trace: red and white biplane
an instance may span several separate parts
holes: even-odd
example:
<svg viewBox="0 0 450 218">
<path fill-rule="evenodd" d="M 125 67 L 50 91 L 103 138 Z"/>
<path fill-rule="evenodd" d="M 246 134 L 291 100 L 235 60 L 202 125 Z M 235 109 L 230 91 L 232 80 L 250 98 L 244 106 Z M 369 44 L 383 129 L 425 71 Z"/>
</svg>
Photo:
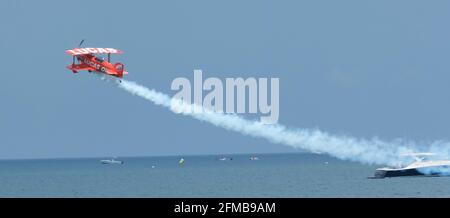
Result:
<svg viewBox="0 0 450 218">
<path fill-rule="evenodd" d="M 68 69 L 72 70 L 73 74 L 79 72 L 77 71 L 86 70 L 89 72 L 97 72 L 102 73 L 120 78 L 123 78 L 123 75 L 129 74 L 124 69 L 124 64 L 120 63 L 111 64 L 111 54 L 122 54 L 123 52 L 117 49 L 111 48 L 79 48 L 85 40 L 82 40 L 77 48 L 66 50 L 66 53 L 73 56 L 73 63 L 67 66 Z M 108 54 L 108 59 L 104 61 L 104 58 L 95 56 L 95 54 Z M 78 63 L 75 63 L 77 59 Z"/>
</svg>

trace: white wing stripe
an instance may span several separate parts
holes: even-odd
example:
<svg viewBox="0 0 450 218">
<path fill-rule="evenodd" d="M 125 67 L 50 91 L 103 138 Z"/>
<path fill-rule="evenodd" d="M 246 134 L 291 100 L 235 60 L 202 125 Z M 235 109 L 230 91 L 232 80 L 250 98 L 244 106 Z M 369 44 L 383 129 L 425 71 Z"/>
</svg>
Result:
<svg viewBox="0 0 450 218">
<path fill-rule="evenodd" d="M 73 55 L 91 54 L 95 54 L 108 53 L 118 54 L 122 53 L 122 51 L 112 48 L 74 48 L 76 49 L 67 50 L 66 53 Z"/>
</svg>

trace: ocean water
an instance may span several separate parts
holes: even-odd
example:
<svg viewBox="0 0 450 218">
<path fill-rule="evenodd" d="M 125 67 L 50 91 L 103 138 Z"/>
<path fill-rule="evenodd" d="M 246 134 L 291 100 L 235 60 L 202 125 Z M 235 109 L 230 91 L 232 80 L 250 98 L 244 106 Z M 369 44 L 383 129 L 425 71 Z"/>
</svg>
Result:
<svg viewBox="0 0 450 218">
<path fill-rule="evenodd" d="M 99 162 L 100 158 L 71 159 L 21 160 L 0 160 L 0 197 L 450 197 L 450 177 L 409 177 L 378 179 L 368 179 L 378 166 L 365 165 L 353 162 L 338 160 L 325 155 L 296 153 L 288 154 L 266 154 L 256 155 L 261 159 L 254 161 L 249 160 L 250 155 L 228 155 L 233 157 L 233 161 L 219 161 L 220 155 L 190 156 L 183 156 L 185 162 L 182 167 L 177 163 L 182 156 L 121 158 L 126 163 L 122 165 L 104 165 Z"/>
</svg>

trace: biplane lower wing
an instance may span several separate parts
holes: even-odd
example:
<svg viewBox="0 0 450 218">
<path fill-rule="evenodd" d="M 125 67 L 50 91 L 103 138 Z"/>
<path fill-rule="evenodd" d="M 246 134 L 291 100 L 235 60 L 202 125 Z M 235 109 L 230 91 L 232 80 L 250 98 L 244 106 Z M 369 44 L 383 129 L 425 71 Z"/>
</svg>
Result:
<svg viewBox="0 0 450 218">
<path fill-rule="evenodd" d="M 67 68 L 75 72 L 77 71 L 86 70 L 90 71 L 94 71 L 95 69 L 86 64 L 80 64 L 78 65 L 71 65 L 67 66 Z"/>
<path fill-rule="evenodd" d="M 110 75 L 122 77 L 123 75 L 127 75 L 128 73 L 129 72 L 124 71 L 121 73 L 117 72 L 107 69 L 105 73 Z"/>
</svg>

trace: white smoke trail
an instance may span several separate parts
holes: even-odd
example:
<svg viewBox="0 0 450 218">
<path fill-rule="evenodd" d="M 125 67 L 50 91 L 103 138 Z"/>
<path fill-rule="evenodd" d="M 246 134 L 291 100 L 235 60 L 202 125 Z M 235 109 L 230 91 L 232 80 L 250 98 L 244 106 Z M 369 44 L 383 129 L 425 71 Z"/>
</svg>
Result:
<svg viewBox="0 0 450 218">
<path fill-rule="evenodd" d="M 384 141 L 374 138 L 370 140 L 354 138 L 355 137 L 331 135 L 325 132 L 319 130 L 301 129 L 289 129 L 284 126 L 279 124 L 269 125 L 263 124 L 258 121 L 250 121 L 234 114 L 229 114 L 209 112 L 199 113 L 187 113 L 182 111 L 196 111 L 194 110 L 186 110 L 190 107 L 198 107 L 197 105 L 185 104 L 180 101 L 177 105 L 176 111 L 181 111 L 185 115 L 190 116 L 196 119 L 210 123 L 216 126 L 241 133 L 250 136 L 263 138 L 275 143 L 278 143 L 312 152 L 318 152 L 327 154 L 343 160 L 350 160 L 368 164 L 378 164 L 397 165 L 402 163 L 407 160 L 400 158 L 401 154 L 420 150 L 413 142 L 406 142 L 400 139 L 389 142 Z M 144 98 L 156 104 L 170 109 L 172 104 L 173 99 L 167 95 L 145 87 L 130 81 L 123 80 L 117 85 L 121 88 L 133 94 Z M 448 143 L 436 142 L 431 147 L 437 149 L 442 150 L 442 146 L 437 146 L 445 144 L 447 154 L 450 153 L 450 147 Z"/>
</svg>

